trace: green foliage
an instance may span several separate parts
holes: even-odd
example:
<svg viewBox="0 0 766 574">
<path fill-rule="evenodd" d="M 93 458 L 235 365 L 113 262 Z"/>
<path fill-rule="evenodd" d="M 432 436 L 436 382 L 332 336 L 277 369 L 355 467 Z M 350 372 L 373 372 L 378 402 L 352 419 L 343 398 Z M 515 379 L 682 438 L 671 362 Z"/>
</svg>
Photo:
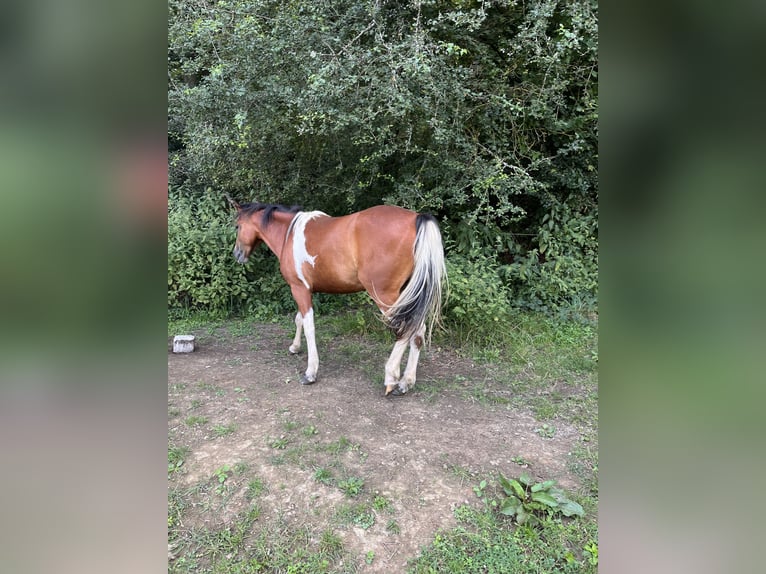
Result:
<svg viewBox="0 0 766 574">
<path fill-rule="evenodd" d="M 223 495 L 226 489 L 226 482 L 230 475 L 231 469 L 230 465 L 223 465 L 223 466 L 215 470 L 214 475 L 218 484 L 217 484 L 215 489 L 216 493 Z"/>
<path fill-rule="evenodd" d="M 346 479 L 338 482 L 337 485 L 347 496 L 351 497 L 355 497 L 359 495 L 362 491 L 365 483 L 364 479 L 356 477 L 350 477 Z"/>
<path fill-rule="evenodd" d="M 168 304 L 171 309 L 206 309 L 230 311 L 241 309 L 262 318 L 271 318 L 276 314 L 295 309 L 290 293 L 279 273 L 277 259 L 270 255 L 266 257 L 254 256 L 246 266 L 237 263 L 232 254 L 236 234 L 233 223 L 233 215 L 220 196 L 214 193 L 190 194 L 178 190 L 168 196 Z"/>
<path fill-rule="evenodd" d="M 168 448 L 168 474 L 178 471 L 184 463 L 186 458 L 190 452 L 189 448 L 184 446 L 180 447 L 177 446 Z"/>
<path fill-rule="evenodd" d="M 263 0 L 234 0 L 207 4 L 170 0 L 168 71 L 170 185 L 174 193 L 196 197 L 207 187 L 244 199 L 298 204 L 340 215 L 385 202 L 436 214 L 451 244 L 452 254 L 481 265 L 490 259 L 516 304 L 551 311 L 574 305 L 589 308 L 595 304 L 597 257 L 597 78 L 598 17 L 596 0 L 473 3 L 448 1 L 381 3 L 319 0 L 276 3 Z M 284 291 L 252 283 L 256 277 L 274 277 L 260 261 L 248 271 L 235 267 L 230 255 L 232 238 L 218 226 L 172 214 L 174 234 L 180 226 L 184 238 L 168 250 L 173 270 L 169 294 L 171 305 L 230 309 L 253 304 L 255 296 L 273 312 L 286 308 Z M 183 253 L 194 228 L 209 245 Z"/>
<path fill-rule="evenodd" d="M 582 556 L 576 549 L 583 548 L 593 535 L 595 523 L 584 527 L 584 523 L 571 521 L 566 523 L 554 520 L 543 521 L 534 530 L 524 526 L 511 529 L 498 513 L 489 509 L 477 510 L 467 506 L 459 506 L 454 513 L 459 525 L 452 529 L 438 532 L 432 543 L 425 547 L 417 558 L 410 562 L 407 572 L 411 574 L 484 574 L 488 572 L 523 574 L 595 574 L 596 569 L 583 550 Z"/>
<path fill-rule="evenodd" d="M 500 474 L 499 481 L 506 497 L 500 502 L 499 509 L 500 513 L 513 517 L 518 525 L 536 524 L 541 516 L 559 513 L 567 517 L 584 515 L 583 508 L 577 503 L 568 499 L 563 490 L 554 486 L 556 481 L 550 480 L 535 484 L 528 475 L 523 474 L 517 479 L 508 479 Z"/>
<path fill-rule="evenodd" d="M 511 310 L 508 290 L 499 275 L 497 264 L 489 257 L 479 256 L 471 259 L 457 255 L 449 255 L 446 261 L 449 284 L 449 292 L 444 312 L 444 317 L 450 332 L 461 342 L 478 337 L 483 338 L 496 330 L 491 327 L 501 328 L 508 321 Z"/>
</svg>

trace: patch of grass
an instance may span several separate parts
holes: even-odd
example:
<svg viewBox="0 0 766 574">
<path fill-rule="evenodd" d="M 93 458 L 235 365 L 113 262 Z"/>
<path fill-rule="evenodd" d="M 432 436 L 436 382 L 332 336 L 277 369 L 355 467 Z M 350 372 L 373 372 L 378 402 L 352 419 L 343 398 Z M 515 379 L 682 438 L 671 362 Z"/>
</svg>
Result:
<svg viewBox="0 0 766 574">
<path fill-rule="evenodd" d="M 346 526 L 353 525 L 358 526 L 365 530 L 371 528 L 375 523 L 376 520 L 374 511 L 365 503 L 359 503 L 357 504 L 341 504 L 336 507 L 334 514 L 334 518 L 339 526 Z"/>
<path fill-rule="evenodd" d="M 308 437 L 306 438 L 311 437 L 317 434 L 318 434 L 318 432 L 317 428 L 313 425 L 309 425 L 305 427 L 304 427 L 302 431 L 303 436 Z"/>
<path fill-rule="evenodd" d="M 343 541 L 332 529 L 325 529 L 321 534 L 318 547 L 320 552 L 328 556 L 337 558 L 343 555 Z"/>
<path fill-rule="evenodd" d="M 184 463 L 186 458 L 190 452 L 190 448 L 183 446 L 174 446 L 168 448 L 168 474 L 179 470 Z"/>
<path fill-rule="evenodd" d="M 187 310 L 173 310 L 169 311 L 168 322 L 168 337 L 171 338 L 180 334 L 190 334 L 211 336 L 220 327 L 226 322 L 226 313 L 220 312 L 191 311 Z"/>
<path fill-rule="evenodd" d="M 202 426 L 208 422 L 208 418 L 203 416 L 189 416 L 183 421 L 187 426 L 194 427 Z"/>
<path fill-rule="evenodd" d="M 549 397 L 545 396 L 533 397 L 530 401 L 534 415 L 539 420 L 549 420 L 555 417 L 558 413 L 559 409 Z"/>
<path fill-rule="evenodd" d="M 358 444 L 353 442 L 343 435 L 339 439 L 323 446 L 321 449 L 331 454 L 337 455 L 352 450 L 357 450 L 361 447 Z"/>
<path fill-rule="evenodd" d="M 248 500 L 252 500 L 256 498 L 267 491 L 267 488 L 265 484 L 260 478 L 256 477 L 256 478 L 251 479 L 248 483 L 245 495 Z"/>
<path fill-rule="evenodd" d="M 333 485 L 334 479 L 330 470 L 324 467 L 320 467 L 315 470 L 313 477 L 316 481 L 326 485 Z"/>
<path fill-rule="evenodd" d="M 223 437 L 231 434 L 236 431 L 237 427 L 234 423 L 231 423 L 227 425 L 217 425 L 213 426 L 212 430 L 213 434 L 217 437 Z"/>
<path fill-rule="evenodd" d="M 562 573 L 595 574 L 596 569 L 584 548 L 595 539 L 596 521 L 586 522 L 567 519 L 547 519 L 535 528 L 526 527 L 510 528 L 508 522 L 504 517 L 489 509 L 478 510 L 463 505 L 455 511 L 459 524 L 456 528 L 439 532 L 432 543 L 422 551 L 421 555 L 409 563 L 408 574 L 428 574 L 436 572 L 446 574 L 483 574 L 487 572 L 511 572 L 515 574 Z"/>
<path fill-rule="evenodd" d="M 395 535 L 400 533 L 401 531 L 400 527 L 396 520 L 392 519 L 391 519 L 387 522 L 386 527 L 386 531 L 391 534 Z"/>
<path fill-rule="evenodd" d="M 533 430 L 535 433 L 544 438 L 553 438 L 555 435 L 556 429 L 552 426 L 545 423 L 540 427 Z"/>
<path fill-rule="evenodd" d="M 296 422 L 294 421 L 284 421 L 282 427 L 283 425 L 284 430 L 288 432 L 295 430 L 300 425 Z"/>
<path fill-rule="evenodd" d="M 209 574 L 252 574 L 264 572 L 282 572 L 294 574 L 326 574 L 349 570 L 341 565 L 350 560 L 341 539 L 330 530 L 325 530 L 315 543 L 308 527 L 295 528 L 281 523 L 272 528 L 257 528 L 256 525 L 260 518 L 260 511 L 257 506 L 253 506 L 228 523 L 203 529 L 170 529 L 169 539 L 174 550 L 168 569 L 169 574 L 178 574 L 190 572 L 203 572 Z"/>
</svg>

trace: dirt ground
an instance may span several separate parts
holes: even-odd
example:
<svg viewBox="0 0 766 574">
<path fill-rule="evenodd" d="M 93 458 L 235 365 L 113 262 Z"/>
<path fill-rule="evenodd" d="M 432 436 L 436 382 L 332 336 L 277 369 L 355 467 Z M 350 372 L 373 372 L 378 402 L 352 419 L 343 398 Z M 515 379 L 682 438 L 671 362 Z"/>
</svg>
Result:
<svg viewBox="0 0 766 574">
<path fill-rule="evenodd" d="M 389 349 L 360 337 L 319 341 L 320 366 L 318 383 L 302 387 L 297 380 L 305 368 L 306 352 L 291 357 L 287 351 L 293 334 L 283 325 L 258 325 L 249 333 L 234 336 L 223 329 L 199 338 L 196 352 L 189 354 L 168 354 L 169 444 L 190 449 L 181 471 L 170 475 L 171 486 L 191 487 L 209 480 L 225 464 L 246 469 L 238 487 L 215 516 L 200 514 L 200 520 L 226 522 L 247 506 L 246 491 L 247 477 L 258 477 L 267 487 L 257 500 L 262 512 L 254 528 L 278 524 L 290 527 L 306 527 L 317 536 L 328 526 L 342 538 L 345 548 L 356 557 L 359 572 L 404 572 L 408 563 L 439 529 L 454 526 L 453 509 L 462 504 L 480 504 L 472 488 L 485 476 L 516 476 L 525 470 L 534 477 L 557 480 L 564 489 L 578 489 L 577 477 L 567 470 L 567 458 L 580 434 L 574 429 L 557 425 L 555 437 L 544 437 L 534 431 L 541 426 L 528 409 L 512 405 L 513 384 L 493 379 L 492 371 L 452 352 L 432 348 L 421 356 L 418 383 L 408 395 L 400 398 L 383 397 L 382 370 Z M 344 523 L 336 513 L 340 505 L 365 501 L 371 509 L 375 496 L 383 496 L 391 505 L 374 509 L 375 522 Z M 336 485 L 347 476 L 364 479 L 363 493 L 352 499 Z M 477 385 L 494 392 L 495 401 L 480 400 L 470 391 Z M 315 479 L 316 468 L 328 468 L 336 483 L 323 484 Z M 368 565 L 363 557 L 372 551 L 375 557 Z M 190 416 L 198 417 L 199 424 L 188 424 Z M 389 528 L 393 520 L 399 528 Z"/>
</svg>

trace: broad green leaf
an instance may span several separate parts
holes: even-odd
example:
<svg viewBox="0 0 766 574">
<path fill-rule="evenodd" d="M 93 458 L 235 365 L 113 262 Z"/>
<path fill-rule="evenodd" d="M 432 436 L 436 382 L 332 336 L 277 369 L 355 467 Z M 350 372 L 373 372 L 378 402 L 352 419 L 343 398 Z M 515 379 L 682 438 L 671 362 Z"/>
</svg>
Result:
<svg viewBox="0 0 766 574">
<path fill-rule="evenodd" d="M 580 516 L 584 516 L 584 511 L 581 505 L 575 502 L 567 500 L 565 503 L 559 505 L 559 508 L 564 516 L 570 517 L 574 515 Z"/>
<path fill-rule="evenodd" d="M 534 492 L 531 496 L 532 500 L 538 502 L 542 503 L 550 507 L 556 508 L 559 504 L 552 496 L 547 493 L 543 492 Z"/>
<path fill-rule="evenodd" d="M 512 496 L 514 493 L 512 486 L 508 480 L 501 473 L 498 479 L 501 486 L 505 492 L 507 496 Z"/>
<path fill-rule="evenodd" d="M 505 515 L 511 516 L 515 515 L 517 511 L 521 506 L 520 501 L 514 497 L 509 497 L 504 500 L 500 508 L 500 512 Z"/>
<path fill-rule="evenodd" d="M 522 474 L 521 474 L 519 478 L 519 482 L 520 482 L 526 486 L 530 486 L 533 482 L 531 478 L 528 474 L 524 473 Z"/>
<path fill-rule="evenodd" d="M 537 492 L 543 490 L 547 490 L 555 484 L 555 480 L 549 480 L 541 483 L 537 483 L 531 487 L 531 492 Z"/>
</svg>

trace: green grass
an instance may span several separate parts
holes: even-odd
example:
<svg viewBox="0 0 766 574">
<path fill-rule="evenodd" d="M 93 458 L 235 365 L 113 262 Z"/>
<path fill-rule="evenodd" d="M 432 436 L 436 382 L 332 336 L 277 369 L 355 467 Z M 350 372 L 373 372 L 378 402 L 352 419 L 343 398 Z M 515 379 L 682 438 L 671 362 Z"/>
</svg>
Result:
<svg viewBox="0 0 766 574">
<path fill-rule="evenodd" d="M 231 423 L 226 425 L 215 425 L 212 429 L 214 436 L 218 437 L 222 437 L 227 436 L 235 432 L 237 427 L 235 424 Z"/>
<path fill-rule="evenodd" d="M 459 526 L 438 533 L 431 544 L 422 551 L 420 556 L 410 562 L 408 574 L 482 574 L 488 572 L 504 572 L 517 574 L 560 573 L 592 574 L 596 572 L 596 565 L 590 562 L 591 554 L 583 549 L 597 539 L 595 521 L 549 519 L 542 521 L 539 527 L 512 527 L 509 520 L 490 509 L 477 510 L 463 505 L 455 511 Z"/>
</svg>

